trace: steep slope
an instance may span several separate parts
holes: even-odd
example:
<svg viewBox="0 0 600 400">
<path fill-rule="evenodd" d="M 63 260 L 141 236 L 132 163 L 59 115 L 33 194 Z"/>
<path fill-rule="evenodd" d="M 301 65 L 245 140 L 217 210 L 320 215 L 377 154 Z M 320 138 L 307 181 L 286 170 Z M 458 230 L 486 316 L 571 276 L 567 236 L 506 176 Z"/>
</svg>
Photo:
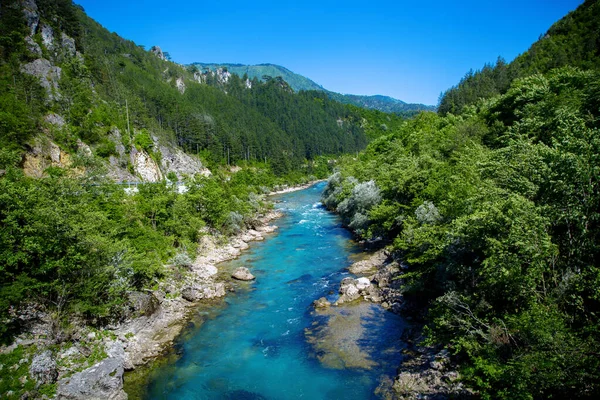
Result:
<svg viewBox="0 0 600 400">
<path fill-rule="evenodd" d="M 545 73 L 553 69 L 569 65 L 583 69 L 591 69 L 598 70 L 600 66 L 600 3 L 596 0 L 586 0 L 581 6 L 558 21 L 536 42 L 524 53 L 508 64 L 504 60 L 499 58 L 495 65 L 487 64 L 478 72 L 469 71 L 457 86 L 451 88 L 444 93 L 440 99 L 438 110 L 441 114 L 452 113 L 460 113 L 466 105 L 475 104 L 478 100 L 492 97 L 496 95 L 505 93 L 515 79 L 525 77 L 535 73 Z"/>
<path fill-rule="evenodd" d="M 215 71 L 222 69 L 241 77 L 245 76 L 251 80 L 256 79 L 259 81 L 272 78 L 280 77 L 291 86 L 294 91 L 306 91 L 313 90 L 326 92 L 330 98 L 341 103 L 354 105 L 363 108 L 372 109 L 392 113 L 397 113 L 407 115 L 415 114 L 420 111 L 434 111 L 436 107 L 419 104 L 410 104 L 388 96 L 376 95 L 371 96 L 363 95 L 342 94 L 330 91 L 324 88 L 308 78 L 293 72 L 284 67 L 273 64 L 245 65 L 239 64 L 192 63 L 192 65 L 202 72 Z"/>
</svg>

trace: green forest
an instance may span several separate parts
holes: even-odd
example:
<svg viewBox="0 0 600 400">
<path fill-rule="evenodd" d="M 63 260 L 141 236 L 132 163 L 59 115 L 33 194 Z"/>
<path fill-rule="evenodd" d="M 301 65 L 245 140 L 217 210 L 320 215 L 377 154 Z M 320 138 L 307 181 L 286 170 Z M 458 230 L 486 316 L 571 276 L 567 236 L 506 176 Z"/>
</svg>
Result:
<svg viewBox="0 0 600 400">
<path fill-rule="evenodd" d="M 404 267 L 395 279 L 403 283 L 404 311 L 424 326 L 424 345 L 447 347 L 465 385 L 481 399 L 599 398 L 600 394 L 600 13 L 599 0 L 588 0 L 549 29 L 530 49 L 509 63 L 501 58 L 464 78 L 440 97 L 437 112 L 394 114 L 360 108 L 320 91 L 294 91 L 285 80 L 212 73 L 168 61 L 102 27 L 70 0 L 35 0 L 38 21 L 33 29 L 20 0 L 6 0 L 0 11 L 0 326 L 0 343 L 9 344 L 23 329 L 17 312 L 33 303 L 44 305 L 55 321 L 57 343 L 75 320 L 97 327 L 124 319 L 128 291 L 151 289 L 192 262 L 202 234 L 230 236 L 255 225 L 257 216 L 270 209 L 264 195 L 279 185 L 290 185 L 330 177 L 322 199 L 326 207 L 338 213 L 358 239 L 390 250 Z M 156 182 L 136 182 L 137 192 L 128 192 L 105 174 L 120 145 L 126 150 L 122 170 L 137 175 L 129 154 L 142 151 L 158 164 L 163 157 L 156 143 L 167 143 L 213 171 L 210 175 L 167 174 Z M 33 152 L 38 141 L 54 144 L 73 161 L 66 167 L 48 166 L 38 178 L 25 174 L 25 155 Z M 1 378 L 0 392 L 26 390 L 18 383 Z M 41 66 L 40 59 L 48 63 L 41 80 L 24 66 Z M 49 115 L 59 115 L 64 121 L 59 127 L 46 121 Z M 19 363 L 18 357 L 0 354 L 0 363 Z M 51 29 L 54 42 L 48 40 L 39 25 Z M 178 193 L 175 180 L 186 185 L 187 193 Z M 111 135 L 115 130 L 124 133 L 116 145 Z"/>
<path fill-rule="evenodd" d="M 458 86 L 447 91 L 441 99 L 439 114 L 423 113 L 375 139 L 357 159 L 346 158 L 338 172 L 331 177 L 323 197 L 325 205 L 341 214 L 346 224 L 362 238 L 388 245 L 405 264 L 406 268 L 397 278 L 402 281 L 406 308 L 425 323 L 426 343 L 447 346 L 458 364 L 464 381 L 482 398 L 525 399 L 567 398 L 597 398 L 600 393 L 600 281 L 599 258 L 600 212 L 600 77 L 598 69 L 598 24 L 600 20 L 600 3 L 590 0 L 553 26 L 545 37 L 510 64 L 499 63 L 467 76 Z"/>
<path fill-rule="evenodd" d="M 275 79 L 264 83 L 254 79 L 249 87 L 244 79 L 233 74 L 226 82 L 213 77 L 209 82 L 197 82 L 194 70 L 163 59 L 103 28 L 69 0 L 37 0 L 29 10 L 36 15 L 37 31 L 25 14 L 20 0 L 3 3 L 0 18 L 0 306 L 0 335 L 7 344 L 22 328 L 14 313 L 31 301 L 44 305 L 56 315 L 58 331 L 75 315 L 96 326 L 121 318 L 127 291 L 149 288 L 174 271 L 164 267 L 179 259 L 193 259 L 200 234 L 210 231 L 229 236 L 254 223 L 254 218 L 265 210 L 264 194 L 277 185 L 299 183 L 329 174 L 328 157 L 363 149 L 367 142 L 357 110 L 330 100 L 321 92 L 294 93 L 284 81 Z M 127 154 L 134 150 L 147 152 L 158 164 L 162 158 L 155 140 L 180 148 L 212 170 L 212 176 L 184 176 L 187 193 L 179 194 L 172 182 L 139 184 L 137 193 L 129 194 L 105 176 L 110 157 L 117 155 L 117 146 L 122 145 Z M 41 179 L 24 175 L 24 155 L 33 150 L 36 140 L 54 143 L 73 158 L 71 167 L 48 166 Z M 40 79 L 25 71 L 25 66 L 43 59 L 62 71 L 54 79 L 50 71 Z M 49 114 L 62 116 L 64 126 L 49 125 L 45 118 Z M 115 130 L 123 132 L 121 144 L 110 140 L 108 136 Z M 132 161 L 124 161 L 123 170 L 134 173 Z M 89 154 L 78 151 L 81 141 L 90 147 Z M 68 38 L 72 39 L 76 52 L 68 54 Z M 55 41 L 41 35 L 49 28 Z M 230 172 L 232 164 L 242 168 L 241 172 Z M 184 82 L 185 90 L 177 87 L 177 80 Z"/>
</svg>

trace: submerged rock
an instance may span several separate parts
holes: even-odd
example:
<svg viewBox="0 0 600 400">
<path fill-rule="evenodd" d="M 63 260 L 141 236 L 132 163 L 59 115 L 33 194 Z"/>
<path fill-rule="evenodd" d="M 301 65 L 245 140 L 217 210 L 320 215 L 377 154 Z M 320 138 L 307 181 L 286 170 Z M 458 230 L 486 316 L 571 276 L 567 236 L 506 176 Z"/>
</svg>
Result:
<svg viewBox="0 0 600 400">
<path fill-rule="evenodd" d="M 248 268 L 244 267 L 239 267 L 233 272 L 232 277 L 232 278 L 243 281 L 250 281 L 255 279 L 255 276 L 251 274 Z"/>
</svg>

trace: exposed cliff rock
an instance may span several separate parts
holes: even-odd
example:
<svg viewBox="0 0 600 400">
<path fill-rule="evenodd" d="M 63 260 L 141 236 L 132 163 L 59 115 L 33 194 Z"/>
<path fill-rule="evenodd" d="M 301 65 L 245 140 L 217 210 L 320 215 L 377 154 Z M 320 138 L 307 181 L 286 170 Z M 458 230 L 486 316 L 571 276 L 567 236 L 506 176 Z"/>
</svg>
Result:
<svg viewBox="0 0 600 400">
<path fill-rule="evenodd" d="M 186 89 L 186 86 L 184 81 L 182 77 L 178 77 L 176 81 L 176 86 L 178 90 L 181 94 L 184 94 Z"/>
<path fill-rule="evenodd" d="M 37 5 L 34 0 L 22 0 L 22 7 L 25 20 L 28 27 L 30 31 L 30 35 L 32 36 L 36 33 L 39 23 L 39 11 Z"/>
<path fill-rule="evenodd" d="M 168 146 L 155 142 L 155 147 L 159 150 L 162 157 L 161 160 L 161 166 L 164 173 L 166 175 L 170 172 L 175 173 L 180 180 L 185 175 L 191 176 L 198 174 L 205 176 L 211 176 L 211 171 L 204 167 L 200 160 L 184 152 L 180 148 L 173 146 Z"/>
<path fill-rule="evenodd" d="M 60 79 L 62 71 L 60 67 L 54 66 L 46 59 L 41 58 L 27 64 L 23 65 L 22 70 L 25 73 L 39 78 L 40 85 L 46 89 L 49 100 L 56 100 L 60 99 L 60 95 L 59 91 L 58 82 Z"/>
<path fill-rule="evenodd" d="M 42 40 L 43 45 L 50 51 L 52 51 L 55 49 L 54 38 L 54 32 L 52 28 L 48 25 L 42 23 L 41 26 L 40 32 Z"/>
<path fill-rule="evenodd" d="M 165 60 L 165 58 L 164 54 L 159 46 L 154 46 L 149 50 L 160 59 L 163 60 Z"/>
<path fill-rule="evenodd" d="M 162 180 L 163 176 L 157 164 L 150 156 L 150 155 L 143 150 L 137 150 L 134 146 L 130 153 L 130 160 L 135 172 L 143 182 L 158 182 Z"/>
<path fill-rule="evenodd" d="M 76 49 L 75 40 L 72 38 L 63 33 L 61 33 L 61 46 L 64 53 L 66 55 L 70 57 L 74 57 L 76 54 Z"/>
<path fill-rule="evenodd" d="M 33 177 L 40 178 L 44 176 L 44 171 L 49 167 L 60 167 L 62 168 L 71 166 L 72 162 L 70 155 L 60 149 L 60 147 L 52 141 L 37 139 L 29 151 L 24 154 L 22 164 L 25 175 Z"/>
</svg>

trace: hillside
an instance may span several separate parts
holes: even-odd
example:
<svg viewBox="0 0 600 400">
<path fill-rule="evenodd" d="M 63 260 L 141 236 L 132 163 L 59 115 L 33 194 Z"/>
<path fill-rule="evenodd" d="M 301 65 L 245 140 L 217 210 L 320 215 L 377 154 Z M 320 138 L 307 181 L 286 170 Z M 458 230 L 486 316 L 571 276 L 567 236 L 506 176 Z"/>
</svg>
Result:
<svg viewBox="0 0 600 400">
<path fill-rule="evenodd" d="M 70 0 L 3 0 L 0 15 L 0 321 L 0 392 L 8 399 L 53 397 L 56 391 L 68 390 L 69 377 L 107 358 L 109 350 L 104 339 L 115 336 L 102 329 L 156 311 L 158 300 L 151 292 L 160 290 L 162 304 L 171 306 L 175 316 L 202 298 L 225 296 L 224 283 L 216 283 L 212 265 L 202 277 L 193 267 L 201 243 L 222 244 L 237 235 L 253 241 L 242 233 L 262 226 L 271 214 L 265 194 L 279 185 L 289 185 L 327 176 L 332 158 L 346 152 L 354 153 L 365 147 L 367 140 L 356 111 L 316 91 L 296 93 L 282 80 L 246 81 L 222 71 L 203 75 L 168 61 L 158 48 L 150 51 L 103 28 Z M 37 357 L 48 358 L 52 371 L 40 377 L 34 370 Z M 122 369 L 106 376 L 122 386 Z M 75 398 L 90 398 L 90 394 L 75 394 Z M 150 308 L 140 310 L 140 300 Z"/>
<path fill-rule="evenodd" d="M 420 343 L 432 352 L 431 362 L 415 368 L 415 360 L 410 357 L 399 367 L 397 377 L 389 386 L 389 398 L 417 398 L 425 392 L 435 398 L 534 399 L 594 399 L 600 397 L 600 313 L 600 211 L 598 207 L 600 200 L 600 86 L 598 34 L 600 1 L 588 1 L 553 26 L 543 38 L 509 65 L 500 62 L 468 77 L 444 95 L 439 114 L 425 113 L 381 132 L 382 116 L 369 116 L 368 133 L 377 137 L 359 156 L 349 156 L 339 163 L 340 171 L 331 176 L 323 197 L 324 205 L 337 212 L 361 240 L 381 246 L 399 266 L 391 278 L 401 291 L 400 312 L 421 324 L 426 339 Z M 443 380 L 459 377 L 462 387 L 444 387 L 431 378 L 443 374 Z M 427 350 L 414 349 L 424 358 Z M 439 357 L 442 348 L 449 358 Z"/>
<path fill-rule="evenodd" d="M 222 68 L 241 77 L 246 76 L 250 79 L 264 80 L 264 78 L 271 77 L 271 78 L 280 77 L 289 84 L 294 91 L 308 91 L 312 90 L 326 92 L 331 99 L 344 104 L 349 104 L 363 108 L 372 109 L 390 113 L 396 113 L 404 115 L 413 115 L 420 111 L 434 111 L 436 107 L 419 104 L 410 104 L 388 96 L 376 95 L 371 96 L 363 95 L 342 94 L 330 91 L 324 88 L 308 78 L 293 72 L 282 66 L 271 64 L 248 65 L 236 64 L 194 63 L 192 65 L 203 71 L 215 71 Z"/>
<path fill-rule="evenodd" d="M 456 114 L 461 112 L 465 106 L 475 104 L 480 100 L 506 93 L 513 81 L 537 73 L 545 73 L 555 68 L 570 66 L 586 69 L 598 70 L 600 66 L 600 4 L 594 0 L 586 0 L 581 6 L 552 25 L 546 33 L 525 52 L 508 64 L 500 57 L 495 64 L 485 65 L 481 70 L 474 72 L 470 70 L 459 83 L 445 92 L 440 99 L 438 109 L 441 114 L 452 113 Z"/>
</svg>

